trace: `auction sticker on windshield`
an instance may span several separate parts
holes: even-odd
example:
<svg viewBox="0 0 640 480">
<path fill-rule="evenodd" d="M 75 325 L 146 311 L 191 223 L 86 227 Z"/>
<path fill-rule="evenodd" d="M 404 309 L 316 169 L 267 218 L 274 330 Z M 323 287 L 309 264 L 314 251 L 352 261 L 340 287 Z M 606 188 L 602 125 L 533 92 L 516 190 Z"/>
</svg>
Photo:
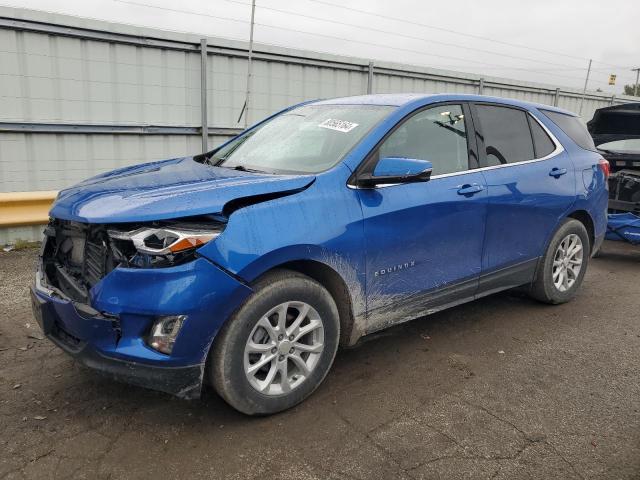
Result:
<svg viewBox="0 0 640 480">
<path fill-rule="evenodd" d="M 330 129 L 346 133 L 352 130 L 358 126 L 358 124 L 342 120 L 334 119 L 327 119 L 318 125 L 319 127 L 324 128 Z"/>
</svg>

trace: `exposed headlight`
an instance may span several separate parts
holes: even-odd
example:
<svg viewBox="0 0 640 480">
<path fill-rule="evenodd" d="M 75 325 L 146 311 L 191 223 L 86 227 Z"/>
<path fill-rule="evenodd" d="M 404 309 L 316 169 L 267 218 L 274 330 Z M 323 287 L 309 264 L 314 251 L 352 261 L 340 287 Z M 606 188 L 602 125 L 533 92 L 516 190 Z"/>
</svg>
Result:
<svg viewBox="0 0 640 480">
<path fill-rule="evenodd" d="M 108 232 L 110 237 L 119 240 L 130 240 L 136 248 L 138 252 L 150 255 L 164 255 L 175 254 L 197 248 L 216 238 L 222 232 L 219 230 L 181 229 L 171 228 L 145 228 L 147 227 L 128 232 L 116 231 L 112 230 Z"/>
<path fill-rule="evenodd" d="M 186 315 L 176 315 L 172 316 L 159 317 L 152 326 L 148 340 L 148 343 L 150 347 L 164 354 L 171 354 L 176 339 L 187 317 Z"/>
</svg>

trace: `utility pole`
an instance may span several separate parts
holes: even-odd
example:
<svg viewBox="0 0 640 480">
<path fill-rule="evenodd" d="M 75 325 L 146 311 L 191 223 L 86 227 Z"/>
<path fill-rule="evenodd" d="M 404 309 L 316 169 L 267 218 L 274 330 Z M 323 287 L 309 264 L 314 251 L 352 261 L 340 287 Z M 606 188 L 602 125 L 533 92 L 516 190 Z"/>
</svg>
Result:
<svg viewBox="0 0 640 480">
<path fill-rule="evenodd" d="M 591 69 L 592 63 L 592 59 L 589 60 L 588 68 L 582 95 L 580 103 L 579 111 L 579 115 L 581 115 L 587 87 Z"/>
<path fill-rule="evenodd" d="M 246 95 L 244 109 L 244 123 L 245 129 L 248 125 L 249 110 L 251 89 L 252 65 L 253 47 L 254 25 L 255 12 L 256 0 L 252 0 L 251 14 L 249 46 L 248 57 L 247 78 Z"/>
<path fill-rule="evenodd" d="M 201 65 L 201 136 L 203 153 L 208 152 L 208 121 L 207 98 L 207 39 L 205 38 L 200 41 Z"/>
<path fill-rule="evenodd" d="M 636 81 L 634 87 L 634 96 L 638 96 L 639 81 L 640 73 L 640 68 L 636 68 L 631 70 L 636 72 Z"/>
</svg>

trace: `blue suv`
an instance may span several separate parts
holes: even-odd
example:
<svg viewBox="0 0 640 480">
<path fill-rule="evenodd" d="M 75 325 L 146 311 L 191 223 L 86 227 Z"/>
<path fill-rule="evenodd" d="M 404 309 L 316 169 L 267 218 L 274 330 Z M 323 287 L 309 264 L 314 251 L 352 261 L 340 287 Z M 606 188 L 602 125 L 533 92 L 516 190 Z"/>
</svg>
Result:
<svg viewBox="0 0 640 480">
<path fill-rule="evenodd" d="M 231 406 L 247 414 L 269 414 L 292 407 L 310 395 L 327 375 L 339 345 L 349 346 L 373 332 L 505 289 L 524 286 L 534 298 L 553 305 L 571 300 L 582 282 L 592 253 L 598 249 L 606 230 L 608 164 L 595 150 L 589 134 L 575 115 L 552 107 L 484 96 L 399 94 L 362 96 L 310 102 L 283 110 L 208 153 L 129 167 L 102 174 L 61 192 L 51 209 L 32 295 L 33 312 L 49 339 L 81 362 L 112 377 L 186 398 L 199 397 L 203 383 L 210 383 Z"/>
</svg>

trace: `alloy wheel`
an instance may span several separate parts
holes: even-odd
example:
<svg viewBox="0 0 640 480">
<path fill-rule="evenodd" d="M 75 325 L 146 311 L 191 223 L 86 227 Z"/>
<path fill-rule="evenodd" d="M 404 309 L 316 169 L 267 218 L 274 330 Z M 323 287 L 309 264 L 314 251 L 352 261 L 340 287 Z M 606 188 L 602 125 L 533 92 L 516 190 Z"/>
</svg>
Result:
<svg viewBox="0 0 640 480">
<path fill-rule="evenodd" d="M 260 318 L 252 330 L 246 343 L 244 353 L 244 366 L 245 374 L 251 386 L 259 392 L 266 395 L 279 395 L 286 394 L 298 387 L 309 377 L 317 365 L 324 348 L 324 328 L 322 320 L 317 311 L 306 302 L 290 301 L 278 305 L 270 310 Z"/>
<path fill-rule="evenodd" d="M 558 246 L 554 256 L 552 272 L 554 285 L 561 292 L 565 292 L 573 286 L 578 278 L 583 264 L 583 258 L 584 250 L 581 238 L 575 234 L 570 234 L 561 241 Z"/>
</svg>

